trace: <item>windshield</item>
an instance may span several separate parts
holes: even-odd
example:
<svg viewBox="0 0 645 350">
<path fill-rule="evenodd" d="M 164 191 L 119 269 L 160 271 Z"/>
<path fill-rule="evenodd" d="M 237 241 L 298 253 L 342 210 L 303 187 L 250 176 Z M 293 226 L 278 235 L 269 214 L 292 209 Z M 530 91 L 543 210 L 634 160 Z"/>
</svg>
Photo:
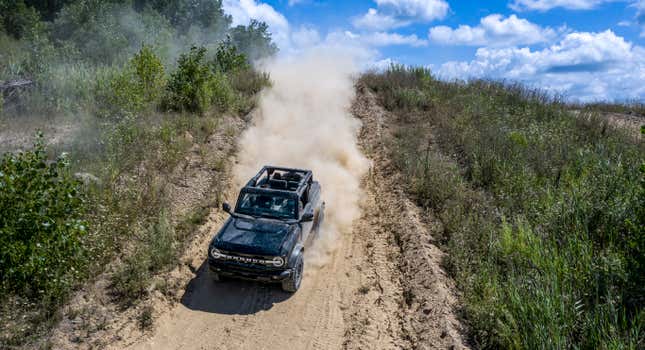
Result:
<svg viewBox="0 0 645 350">
<path fill-rule="evenodd" d="M 248 215 L 283 219 L 287 218 L 291 219 L 296 217 L 296 202 L 294 198 L 274 194 L 256 193 L 244 193 L 241 197 L 236 212 Z"/>
</svg>

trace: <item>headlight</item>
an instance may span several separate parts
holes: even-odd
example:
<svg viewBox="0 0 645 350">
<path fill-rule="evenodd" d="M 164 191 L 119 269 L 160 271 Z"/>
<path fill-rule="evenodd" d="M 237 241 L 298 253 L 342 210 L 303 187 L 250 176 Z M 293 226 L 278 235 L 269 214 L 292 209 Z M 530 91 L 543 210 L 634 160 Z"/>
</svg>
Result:
<svg viewBox="0 0 645 350">
<path fill-rule="evenodd" d="M 274 259 L 273 257 L 272 264 L 276 267 L 282 267 L 284 264 L 284 259 L 281 257 L 275 257 Z"/>
<path fill-rule="evenodd" d="M 211 253 L 211 255 L 214 259 L 218 259 L 222 258 L 223 254 L 218 250 L 215 248 L 213 248 L 210 253 Z"/>
</svg>

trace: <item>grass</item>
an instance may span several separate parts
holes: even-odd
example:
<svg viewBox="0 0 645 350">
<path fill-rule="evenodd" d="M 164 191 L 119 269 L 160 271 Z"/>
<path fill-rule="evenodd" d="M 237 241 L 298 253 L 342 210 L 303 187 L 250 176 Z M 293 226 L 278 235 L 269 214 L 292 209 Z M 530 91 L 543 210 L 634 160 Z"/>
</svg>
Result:
<svg viewBox="0 0 645 350">
<path fill-rule="evenodd" d="M 394 113 L 391 158 L 409 180 L 408 189 L 419 205 L 436 213 L 444 223 L 442 242 L 449 255 L 446 264 L 463 293 L 464 310 L 475 346 L 486 348 L 588 348 L 635 349 L 643 346 L 645 334 L 643 328 L 645 284 L 644 276 L 645 174 L 643 143 L 629 137 L 625 131 L 614 128 L 589 106 L 583 118 L 572 114 L 566 103 L 536 90 L 489 81 L 455 82 L 437 81 L 427 70 L 395 66 L 381 74 L 366 74 L 361 79 L 377 96 L 381 104 Z"/>
</svg>

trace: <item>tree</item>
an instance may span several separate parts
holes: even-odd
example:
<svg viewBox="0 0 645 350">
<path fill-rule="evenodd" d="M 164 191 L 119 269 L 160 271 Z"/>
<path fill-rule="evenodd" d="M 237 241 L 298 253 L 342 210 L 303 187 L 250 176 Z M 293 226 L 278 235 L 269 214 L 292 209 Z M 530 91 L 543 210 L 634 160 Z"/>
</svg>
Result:
<svg viewBox="0 0 645 350">
<path fill-rule="evenodd" d="M 237 26 L 231 30 L 230 36 L 232 41 L 239 51 L 243 53 L 252 61 L 271 56 L 278 52 L 278 48 L 272 41 L 271 34 L 268 30 L 268 24 L 256 20 L 252 20 L 248 26 Z"/>
<path fill-rule="evenodd" d="M 220 44 L 217 49 L 213 62 L 214 70 L 226 73 L 236 72 L 242 70 L 249 69 L 250 66 L 246 56 L 238 51 L 236 47 L 232 43 L 229 36 L 226 41 Z"/>
</svg>

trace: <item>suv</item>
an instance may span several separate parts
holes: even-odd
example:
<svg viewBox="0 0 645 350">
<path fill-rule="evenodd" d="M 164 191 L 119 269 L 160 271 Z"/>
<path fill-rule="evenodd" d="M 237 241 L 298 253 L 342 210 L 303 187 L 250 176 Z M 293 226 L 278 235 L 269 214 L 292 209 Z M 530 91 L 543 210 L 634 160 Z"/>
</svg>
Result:
<svg viewBox="0 0 645 350">
<path fill-rule="evenodd" d="M 324 216 L 324 203 L 321 198 L 321 186 L 313 178 L 312 171 L 266 166 L 241 189 L 234 211 L 228 203 L 223 203 L 223 210 L 231 215 L 211 241 L 208 251 L 208 261 L 212 276 L 217 282 L 223 277 L 230 277 L 268 282 L 280 282 L 284 291 L 295 293 L 301 284 L 304 263 L 303 258 L 304 249 L 309 246 L 317 235 Z"/>
</svg>

